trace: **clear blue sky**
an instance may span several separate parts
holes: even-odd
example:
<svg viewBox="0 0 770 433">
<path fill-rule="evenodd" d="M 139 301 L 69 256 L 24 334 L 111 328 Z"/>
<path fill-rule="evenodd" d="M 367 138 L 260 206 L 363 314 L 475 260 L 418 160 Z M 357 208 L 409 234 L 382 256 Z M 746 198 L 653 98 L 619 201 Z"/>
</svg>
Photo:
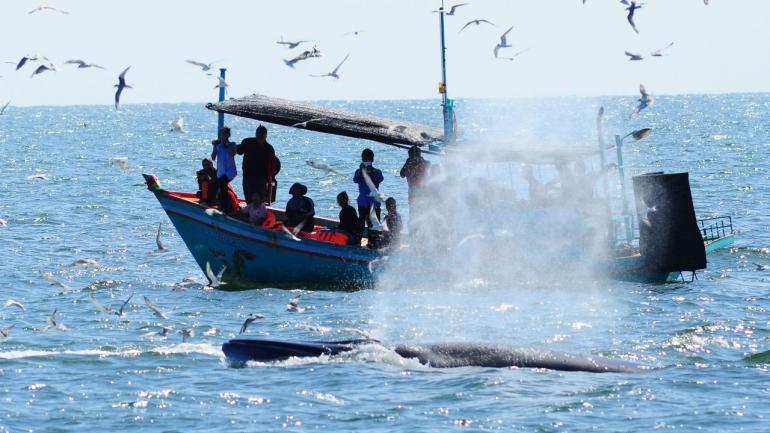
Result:
<svg viewBox="0 0 770 433">
<path fill-rule="evenodd" d="M 220 58 L 229 69 L 232 96 L 260 93 L 296 99 L 396 99 L 436 97 L 439 68 L 437 15 L 430 13 L 440 2 L 436 0 L 284 0 L 278 1 L 210 0 L 52 0 L 46 4 L 70 11 L 70 16 L 47 12 L 30 15 L 26 12 L 41 4 L 36 1 L 2 0 L 0 4 L 1 61 L 16 61 L 24 54 L 40 52 L 66 70 L 29 79 L 33 66 L 14 73 L 12 64 L 0 64 L 0 104 L 11 98 L 16 105 L 111 104 L 119 71 L 131 64 L 128 80 L 136 88 L 125 93 L 124 103 L 203 101 L 215 99 L 214 81 L 183 61 L 190 58 L 209 62 Z M 636 16 L 641 35 L 634 34 L 626 22 L 624 7 L 614 0 L 563 0 L 470 0 L 470 5 L 458 9 L 457 15 L 447 18 L 450 91 L 454 97 L 498 97 L 580 95 L 634 95 L 640 82 L 655 94 L 753 92 L 770 90 L 770 57 L 768 53 L 770 4 L 769 0 L 713 0 L 706 7 L 701 0 L 649 0 Z M 326 56 L 301 63 L 292 71 L 280 60 L 298 54 L 274 43 L 283 35 L 286 39 L 311 39 Z M 501 31 L 514 24 L 509 40 L 515 49 L 532 48 L 513 62 L 494 60 L 492 50 Z M 646 52 L 663 46 L 675 40 L 670 56 L 633 63 L 626 61 L 624 50 Z M 341 70 L 342 80 L 310 78 L 308 74 L 329 72 L 349 52 L 351 57 Z M 103 65 L 107 70 L 77 70 L 62 63 L 73 57 Z M 458 35 L 462 23 L 473 18 L 487 18 L 498 27 L 473 27 Z M 366 30 L 359 37 L 341 36 L 351 30 Z"/>
</svg>

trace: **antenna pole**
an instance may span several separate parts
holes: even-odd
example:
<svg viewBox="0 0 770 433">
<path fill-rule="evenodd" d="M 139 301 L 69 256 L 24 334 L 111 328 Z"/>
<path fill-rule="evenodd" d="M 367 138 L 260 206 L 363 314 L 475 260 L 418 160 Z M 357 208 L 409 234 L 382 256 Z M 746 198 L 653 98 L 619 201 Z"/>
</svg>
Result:
<svg viewBox="0 0 770 433">
<path fill-rule="evenodd" d="M 224 113 L 218 111 L 218 127 L 216 136 L 219 137 L 219 132 L 224 126 Z M 224 86 L 219 86 L 219 95 L 218 99 L 220 103 L 225 100 L 225 90 L 226 90 Z M 220 77 L 224 80 L 226 76 L 226 68 L 220 68 Z"/>
</svg>

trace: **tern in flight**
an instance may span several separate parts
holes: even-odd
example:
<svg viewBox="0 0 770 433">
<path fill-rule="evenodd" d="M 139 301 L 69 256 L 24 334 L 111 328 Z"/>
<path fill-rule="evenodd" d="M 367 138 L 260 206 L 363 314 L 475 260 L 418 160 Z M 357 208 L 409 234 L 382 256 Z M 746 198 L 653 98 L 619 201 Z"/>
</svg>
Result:
<svg viewBox="0 0 770 433">
<path fill-rule="evenodd" d="M 457 8 L 470 4 L 468 3 L 460 3 L 451 6 L 449 11 L 444 13 L 445 16 L 451 16 L 455 15 L 455 12 Z M 439 12 L 439 10 L 434 10 L 433 13 L 435 13 Z"/>
<path fill-rule="evenodd" d="M 642 5 L 637 5 L 636 1 L 631 1 L 629 2 L 625 0 L 621 0 L 621 3 L 628 5 L 627 12 L 628 10 L 627 19 L 633 30 L 638 34 L 639 32 L 635 24 L 634 20 L 635 10 L 642 8 Z"/>
<path fill-rule="evenodd" d="M 480 25 L 483 23 L 488 24 L 495 26 L 494 25 L 493 23 L 487 20 L 483 19 L 475 19 L 466 23 L 461 29 L 458 33 L 462 32 L 465 29 L 469 26 L 473 24 Z"/>
<path fill-rule="evenodd" d="M 1 109 L 0 107 L 0 116 L 4 115 L 6 110 L 10 104 L 11 102 L 12 101 L 8 101 Z"/>
<path fill-rule="evenodd" d="M 43 11 L 49 11 L 58 12 L 65 15 L 69 14 L 69 12 L 68 12 L 54 7 L 42 5 L 28 12 L 28 14 L 32 14 Z"/>
<path fill-rule="evenodd" d="M 96 64 L 88 63 L 82 60 L 68 60 L 64 63 L 67 64 L 74 64 L 78 65 L 78 69 L 91 68 L 105 69 L 105 68 Z"/>
<path fill-rule="evenodd" d="M 41 59 L 45 60 L 49 60 L 46 57 L 39 54 L 36 54 L 28 56 L 23 56 L 16 65 L 16 70 L 18 70 L 22 68 L 27 62 L 37 61 Z"/>
<path fill-rule="evenodd" d="M 210 63 L 206 64 L 207 63 L 200 62 L 193 60 L 186 60 L 186 63 L 200 67 L 203 72 L 207 72 L 211 70 L 215 62 Z"/>
<path fill-rule="evenodd" d="M 125 88 L 132 88 L 132 86 L 126 84 L 125 77 L 126 74 L 130 68 L 129 65 L 119 76 L 119 83 L 113 86 L 117 88 L 115 95 L 115 110 L 119 109 L 120 97 L 122 93 Z"/>
<path fill-rule="evenodd" d="M 30 75 L 30 79 L 31 78 L 44 72 L 49 71 L 57 72 L 59 70 L 53 63 L 46 65 L 41 65 Z"/>
<path fill-rule="evenodd" d="M 326 74 L 320 75 L 313 75 L 311 74 L 312 77 L 331 77 L 337 79 L 341 78 L 340 77 L 338 73 L 338 72 L 340 68 L 345 62 L 348 59 L 349 55 L 348 53 L 345 57 L 337 66 L 332 72 Z"/>
<path fill-rule="evenodd" d="M 625 55 L 628 56 L 630 62 L 631 61 L 640 61 L 644 59 L 645 58 L 641 55 L 629 52 L 630 51 L 625 51 Z"/>
<path fill-rule="evenodd" d="M 500 38 L 500 42 L 495 46 L 494 51 L 494 55 L 497 59 L 498 53 L 500 49 L 512 47 L 507 42 L 507 36 L 509 32 L 513 29 L 513 26 L 512 26 L 502 34 Z"/>
<path fill-rule="evenodd" d="M 632 118 L 638 115 L 644 109 L 652 106 L 654 101 L 653 97 L 647 92 L 644 85 L 640 84 L 639 90 L 641 96 L 638 100 L 639 104 L 636 108 L 630 115 L 629 117 Z"/>
<path fill-rule="evenodd" d="M 280 41 L 276 41 L 276 43 L 282 45 L 286 45 L 288 49 L 293 49 L 300 45 L 300 44 L 310 42 L 306 40 L 301 40 L 294 42 L 288 41 L 284 41 L 282 36 Z"/>
<path fill-rule="evenodd" d="M 656 57 L 660 57 L 664 56 L 664 52 L 674 45 L 674 42 L 672 42 L 665 47 L 657 50 L 650 53 L 650 55 Z"/>
</svg>

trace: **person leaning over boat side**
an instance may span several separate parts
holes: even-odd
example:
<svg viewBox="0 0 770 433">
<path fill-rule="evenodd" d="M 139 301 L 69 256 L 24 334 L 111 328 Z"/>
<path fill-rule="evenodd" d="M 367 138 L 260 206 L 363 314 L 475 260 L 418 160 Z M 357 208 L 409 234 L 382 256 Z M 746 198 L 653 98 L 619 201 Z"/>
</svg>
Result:
<svg viewBox="0 0 770 433">
<path fill-rule="evenodd" d="M 408 149 L 408 157 L 400 172 L 400 177 L 406 178 L 408 187 L 408 201 L 410 205 L 412 204 L 415 196 L 423 186 L 426 175 L 430 166 L 430 162 L 424 159 L 421 155 L 421 149 L 415 145 Z"/>
<path fill-rule="evenodd" d="M 269 187 L 272 183 L 274 175 L 277 174 L 277 160 L 274 149 L 271 144 L 267 141 L 267 128 L 260 124 L 256 130 L 255 137 L 250 137 L 243 140 L 237 147 L 237 154 L 243 155 L 242 167 L 243 183 L 243 190 L 247 203 L 250 203 L 254 193 L 257 192 L 263 197 L 267 197 L 267 201 L 270 201 Z"/>
<path fill-rule="evenodd" d="M 341 209 L 339 215 L 339 220 L 338 229 L 348 235 L 348 245 L 355 245 L 360 246 L 361 242 L 361 233 L 359 230 L 358 216 L 355 209 L 349 203 L 349 198 L 347 193 L 344 191 L 337 194 L 337 202 Z"/>
<path fill-rule="evenodd" d="M 213 162 L 208 156 L 202 160 L 202 170 L 197 171 L 196 175 L 199 189 L 196 195 L 204 204 L 211 206 L 215 205 L 217 200 L 216 196 L 217 184 L 217 172 Z"/>
<path fill-rule="evenodd" d="M 315 214 L 313 201 L 304 195 L 307 193 L 307 187 L 299 183 L 294 183 L 288 192 L 293 196 L 287 203 L 285 213 L 287 221 L 286 223 L 288 227 L 296 228 L 301 225 L 300 231 L 308 233 L 313 231 L 314 227 L 314 216 Z"/>
<path fill-rule="evenodd" d="M 367 148 L 362 151 L 362 162 L 358 170 L 355 171 L 353 181 L 358 184 L 359 194 L 357 198 L 359 225 L 359 230 L 362 234 L 365 227 L 372 227 L 372 223 L 369 217 L 371 207 L 374 206 L 377 218 L 379 219 L 381 214 L 380 205 L 374 198 L 362 174 L 362 170 L 366 170 L 366 172 L 376 188 L 379 188 L 380 183 L 384 180 L 383 174 L 380 170 L 373 167 L 374 153 L 372 150 Z"/>
<path fill-rule="evenodd" d="M 212 141 L 213 151 L 212 149 L 211 159 L 217 162 L 217 196 L 220 209 L 223 213 L 228 214 L 238 209 L 233 209 L 229 195 L 229 183 L 236 177 L 237 173 L 234 157 L 236 153 L 236 144 L 230 141 L 231 132 L 229 127 L 223 127 L 220 131 L 220 139 Z"/>
</svg>

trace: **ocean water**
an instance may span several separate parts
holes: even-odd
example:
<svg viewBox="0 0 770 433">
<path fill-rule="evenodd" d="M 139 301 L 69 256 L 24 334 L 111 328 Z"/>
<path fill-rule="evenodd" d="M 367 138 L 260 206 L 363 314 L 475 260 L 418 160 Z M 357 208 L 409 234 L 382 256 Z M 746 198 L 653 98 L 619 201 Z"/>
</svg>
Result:
<svg viewBox="0 0 770 433">
<path fill-rule="evenodd" d="M 195 190 L 195 174 L 215 132 L 215 116 L 200 104 L 126 105 L 119 113 L 106 106 L 12 107 L 0 119 L 0 278 L 0 301 L 15 299 L 27 308 L 0 307 L 0 328 L 13 325 L 7 338 L 0 339 L 0 431 L 404 431 L 708 431 L 767 431 L 770 414 L 770 270 L 757 265 L 770 265 L 770 202 L 768 162 L 770 155 L 770 94 L 658 97 L 654 108 L 629 121 L 634 98 L 570 98 L 458 101 L 459 122 L 466 137 L 521 142 L 535 148 L 545 143 L 567 144 L 595 143 L 594 116 L 600 103 L 607 108 L 607 135 L 650 126 L 654 136 L 626 147 L 627 169 L 631 174 L 649 171 L 689 171 L 698 216 L 731 215 L 738 232 L 735 247 L 714 253 L 696 282 L 659 285 L 576 281 L 565 275 L 561 284 L 532 287 L 513 278 L 490 289 L 473 280 L 431 287 L 430 260 L 423 264 L 426 278 L 418 284 L 408 278 L 378 289 L 349 292 L 325 292 L 322 287 L 299 287 L 294 291 L 263 289 L 235 292 L 203 290 L 204 277 L 152 195 L 145 189 L 140 173 L 155 173 L 167 189 Z M 250 327 L 247 335 L 285 339 L 344 339 L 369 335 L 389 342 L 475 340 L 618 358 L 655 366 L 645 374 L 591 374 L 522 369 L 433 369 L 402 359 L 389 350 L 366 348 L 340 358 L 307 359 L 229 368 L 219 350 L 251 312 L 267 316 Z M 334 198 L 341 189 L 355 194 L 350 176 L 326 175 L 305 165 L 305 159 L 321 160 L 352 176 L 362 148 L 371 145 L 386 176 L 382 190 L 405 205 L 406 187 L 398 177 L 405 151 L 376 144 L 273 126 L 269 137 L 283 163 L 278 202 L 287 199 L 287 188 L 295 179 L 307 183 L 320 215 L 336 216 Z M 438 125 L 440 112 L 436 101 L 324 102 L 347 109 Z M 256 121 L 227 118 L 237 140 L 253 133 Z M 184 113 L 188 133 L 171 133 L 169 121 Z M 301 293 L 300 312 L 286 311 L 288 299 Z M 169 317 L 159 319 L 144 304 L 144 295 Z M 161 222 L 165 252 L 155 249 L 155 232 Z M 121 318 L 97 307 L 116 309 L 132 294 Z M 46 318 L 56 309 L 60 329 L 47 327 Z M 193 336 L 183 342 L 182 330 L 192 330 Z M 85 258 L 96 261 L 83 266 L 74 263 Z M 189 276 L 198 284 L 180 284 Z"/>
</svg>

